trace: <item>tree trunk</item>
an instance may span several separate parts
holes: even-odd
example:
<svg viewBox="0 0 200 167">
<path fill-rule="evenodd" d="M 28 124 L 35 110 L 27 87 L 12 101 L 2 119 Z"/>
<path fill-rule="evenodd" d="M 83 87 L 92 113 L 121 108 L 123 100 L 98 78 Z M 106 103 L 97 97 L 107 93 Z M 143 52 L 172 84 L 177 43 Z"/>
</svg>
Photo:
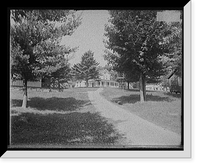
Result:
<svg viewBox="0 0 200 167">
<path fill-rule="evenodd" d="M 140 76 L 140 81 L 139 79 L 140 85 L 140 102 L 142 102 L 146 101 L 146 86 L 145 75 L 141 73 Z"/>
<path fill-rule="evenodd" d="M 27 81 L 25 78 L 23 81 L 23 99 L 22 108 L 27 108 L 27 98 L 28 100 L 27 93 Z"/>
<path fill-rule="evenodd" d="M 51 85 L 52 83 L 51 78 L 49 78 L 49 92 L 51 92 Z"/>
<path fill-rule="evenodd" d="M 58 91 L 60 92 L 61 91 L 60 86 L 60 80 L 58 78 Z"/>
<path fill-rule="evenodd" d="M 88 80 L 86 80 L 86 87 L 88 87 Z"/>
<path fill-rule="evenodd" d="M 127 88 L 129 91 L 129 82 L 127 82 Z"/>
</svg>

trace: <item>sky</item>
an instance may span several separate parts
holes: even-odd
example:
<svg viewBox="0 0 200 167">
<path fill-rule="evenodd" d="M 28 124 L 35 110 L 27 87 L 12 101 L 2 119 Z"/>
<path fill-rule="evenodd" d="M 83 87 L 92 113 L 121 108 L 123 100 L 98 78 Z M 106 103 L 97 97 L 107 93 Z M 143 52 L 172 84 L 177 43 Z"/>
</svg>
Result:
<svg viewBox="0 0 200 167">
<path fill-rule="evenodd" d="M 77 51 L 75 53 L 72 59 L 68 60 L 71 65 L 81 62 L 81 57 L 86 51 L 90 50 L 94 52 L 94 56 L 95 60 L 99 63 L 100 66 L 103 66 L 107 64 L 103 57 L 104 52 L 105 48 L 103 41 L 104 38 L 105 40 L 104 33 L 104 28 L 106 23 L 107 25 L 109 16 L 108 11 L 104 10 L 86 10 L 82 11 L 79 12 L 82 12 L 82 22 L 81 24 L 75 31 L 71 36 L 67 36 L 63 37 L 61 44 L 72 47 L 79 47 Z"/>
</svg>

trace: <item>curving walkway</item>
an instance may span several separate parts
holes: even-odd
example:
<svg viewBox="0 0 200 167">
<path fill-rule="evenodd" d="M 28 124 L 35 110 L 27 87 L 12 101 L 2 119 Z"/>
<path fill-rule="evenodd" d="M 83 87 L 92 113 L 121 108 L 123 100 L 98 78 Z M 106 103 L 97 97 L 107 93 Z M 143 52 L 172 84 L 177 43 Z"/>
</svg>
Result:
<svg viewBox="0 0 200 167">
<path fill-rule="evenodd" d="M 90 100 L 100 114 L 102 116 L 115 122 L 116 122 L 114 125 L 117 130 L 122 134 L 123 134 L 126 139 L 126 144 L 130 145 L 141 146 L 172 146 L 176 146 L 180 145 L 181 141 L 181 136 L 171 131 L 165 129 L 147 121 L 133 114 L 126 110 L 125 110 L 110 102 L 104 98 L 99 94 L 103 89 L 104 88 L 100 88 L 96 91 L 89 91 L 88 94 Z"/>
</svg>

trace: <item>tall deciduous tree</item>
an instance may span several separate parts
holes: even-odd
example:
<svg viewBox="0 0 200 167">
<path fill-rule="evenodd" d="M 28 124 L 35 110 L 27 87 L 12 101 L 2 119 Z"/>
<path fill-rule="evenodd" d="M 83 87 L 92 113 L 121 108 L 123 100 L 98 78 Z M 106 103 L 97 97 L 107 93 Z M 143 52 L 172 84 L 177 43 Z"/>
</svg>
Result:
<svg viewBox="0 0 200 167">
<path fill-rule="evenodd" d="M 137 10 L 131 11 L 110 11 L 111 18 L 110 19 L 110 25 L 105 28 L 106 32 L 105 35 L 109 38 L 106 42 L 106 47 L 113 52 L 108 59 L 115 65 L 118 70 L 125 73 L 132 72 L 134 77 L 139 78 L 140 86 L 140 100 L 141 102 L 145 101 L 146 97 L 146 80 L 151 79 L 157 80 L 164 72 L 164 68 L 162 60 L 162 54 L 166 51 L 164 37 L 168 35 L 168 27 L 166 23 L 156 21 L 156 11 L 152 11 L 144 10 L 146 11 Z M 130 74 L 127 75 L 130 76 Z"/>
<path fill-rule="evenodd" d="M 80 24 L 80 19 L 75 16 L 74 12 L 63 10 L 11 10 L 11 27 L 10 32 L 11 38 L 11 70 L 12 76 L 18 76 L 18 78 L 23 80 L 24 87 L 24 91 L 23 102 L 22 107 L 27 108 L 27 84 L 28 80 L 32 80 L 37 78 L 39 73 L 38 71 L 42 68 L 46 68 L 47 59 L 50 57 L 53 59 L 58 55 L 57 53 L 45 54 L 41 53 L 44 52 L 43 48 L 45 44 L 49 42 L 51 46 L 51 42 L 59 41 L 63 36 L 67 35 L 71 35 L 74 31 Z M 59 52 L 54 49 L 53 52 Z M 57 49 L 60 50 L 59 46 Z M 41 54 L 37 54 L 40 52 Z"/>
<path fill-rule="evenodd" d="M 88 88 L 88 80 L 91 79 L 98 79 L 99 77 L 99 73 L 97 68 L 99 64 L 99 62 L 98 64 L 94 58 L 94 54 L 93 52 L 89 50 L 90 51 L 85 52 L 82 57 L 81 60 L 81 62 L 77 64 L 76 63 L 72 69 L 72 75 L 74 75 L 76 79 L 80 80 L 84 80 L 86 81 L 86 85 Z"/>
</svg>

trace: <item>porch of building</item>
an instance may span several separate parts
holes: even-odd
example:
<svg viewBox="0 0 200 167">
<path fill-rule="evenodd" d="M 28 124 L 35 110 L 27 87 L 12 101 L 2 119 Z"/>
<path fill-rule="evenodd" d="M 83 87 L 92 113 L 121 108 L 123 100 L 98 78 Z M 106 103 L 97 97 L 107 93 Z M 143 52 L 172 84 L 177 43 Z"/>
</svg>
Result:
<svg viewBox="0 0 200 167">
<path fill-rule="evenodd" d="M 119 83 L 115 81 L 109 80 L 104 80 L 100 79 L 102 80 L 89 80 L 88 83 L 88 87 L 112 87 L 117 88 L 119 87 Z M 78 83 L 77 81 L 75 87 L 86 87 L 86 82 L 84 81 L 79 81 Z"/>
</svg>

